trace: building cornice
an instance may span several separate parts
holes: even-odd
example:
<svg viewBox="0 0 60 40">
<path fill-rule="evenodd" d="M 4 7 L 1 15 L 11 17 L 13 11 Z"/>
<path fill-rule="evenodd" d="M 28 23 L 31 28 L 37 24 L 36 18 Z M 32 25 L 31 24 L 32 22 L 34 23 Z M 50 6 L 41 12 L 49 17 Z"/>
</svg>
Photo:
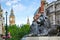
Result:
<svg viewBox="0 0 60 40">
<path fill-rule="evenodd" d="M 55 5 L 60 4 L 60 1 L 54 1 L 50 3 L 49 3 L 46 9 L 47 9 L 52 6 Z"/>
</svg>

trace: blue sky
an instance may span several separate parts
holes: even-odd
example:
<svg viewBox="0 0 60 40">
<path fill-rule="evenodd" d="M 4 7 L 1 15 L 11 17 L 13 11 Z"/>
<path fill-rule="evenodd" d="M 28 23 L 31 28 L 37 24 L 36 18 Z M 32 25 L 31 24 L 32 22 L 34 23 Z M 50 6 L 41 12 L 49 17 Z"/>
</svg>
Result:
<svg viewBox="0 0 60 40">
<path fill-rule="evenodd" d="M 5 11 L 9 12 L 8 13 L 8 25 L 9 23 L 9 17 L 11 8 L 13 8 L 15 16 L 15 20 L 17 25 L 24 24 L 28 23 L 27 22 L 27 18 L 29 17 L 30 21 L 31 24 L 32 22 L 35 11 L 39 8 L 40 4 L 40 1 L 42 0 L 0 0 L 0 2 L 2 6 L 2 8 L 4 12 L 3 11 L 4 18 L 5 16 Z M 57 1 L 55 0 L 47 0 L 48 3 L 49 1 L 49 3 L 53 1 Z"/>
</svg>

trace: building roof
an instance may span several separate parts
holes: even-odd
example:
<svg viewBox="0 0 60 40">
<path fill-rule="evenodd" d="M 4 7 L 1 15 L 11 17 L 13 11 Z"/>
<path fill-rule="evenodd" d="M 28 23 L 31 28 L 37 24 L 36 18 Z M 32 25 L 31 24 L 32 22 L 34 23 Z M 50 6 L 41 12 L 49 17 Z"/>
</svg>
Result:
<svg viewBox="0 0 60 40">
<path fill-rule="evenodd" d="M 11 10 L 11 12 L 10 16 L 14 16 L 14 12 L 12 8 Z"/>
<path fill-rule="evenodd" d="M 56 4 L 60 3 L 60 1 L 56 0 L 58 1 L 54 1 L 50 3 L 49 3 L 46 9 L 55 4 Z"/>
</svg>

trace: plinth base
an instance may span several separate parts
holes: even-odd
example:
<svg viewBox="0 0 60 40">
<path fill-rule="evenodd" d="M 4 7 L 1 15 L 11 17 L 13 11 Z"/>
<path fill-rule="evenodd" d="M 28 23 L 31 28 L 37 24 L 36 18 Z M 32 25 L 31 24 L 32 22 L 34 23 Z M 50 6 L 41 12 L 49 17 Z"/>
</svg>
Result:
<svg viewBox="0 0 60 40">
<path fill-rule="evenodd" d="M 60 40 L 60 37 L 25 37 L 21 40 Z"/>
</svg>

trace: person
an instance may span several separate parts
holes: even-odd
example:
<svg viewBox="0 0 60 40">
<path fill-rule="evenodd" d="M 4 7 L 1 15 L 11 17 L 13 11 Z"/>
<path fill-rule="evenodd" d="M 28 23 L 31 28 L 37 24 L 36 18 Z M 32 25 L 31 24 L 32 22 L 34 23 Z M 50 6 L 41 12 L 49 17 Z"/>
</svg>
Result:
<svg viewBox="0 0 60 40">
<path fill-rule="evenodd" d="M 7 38 L 11 38 L 10 32 L 8 32 Z"/>
</svg>

